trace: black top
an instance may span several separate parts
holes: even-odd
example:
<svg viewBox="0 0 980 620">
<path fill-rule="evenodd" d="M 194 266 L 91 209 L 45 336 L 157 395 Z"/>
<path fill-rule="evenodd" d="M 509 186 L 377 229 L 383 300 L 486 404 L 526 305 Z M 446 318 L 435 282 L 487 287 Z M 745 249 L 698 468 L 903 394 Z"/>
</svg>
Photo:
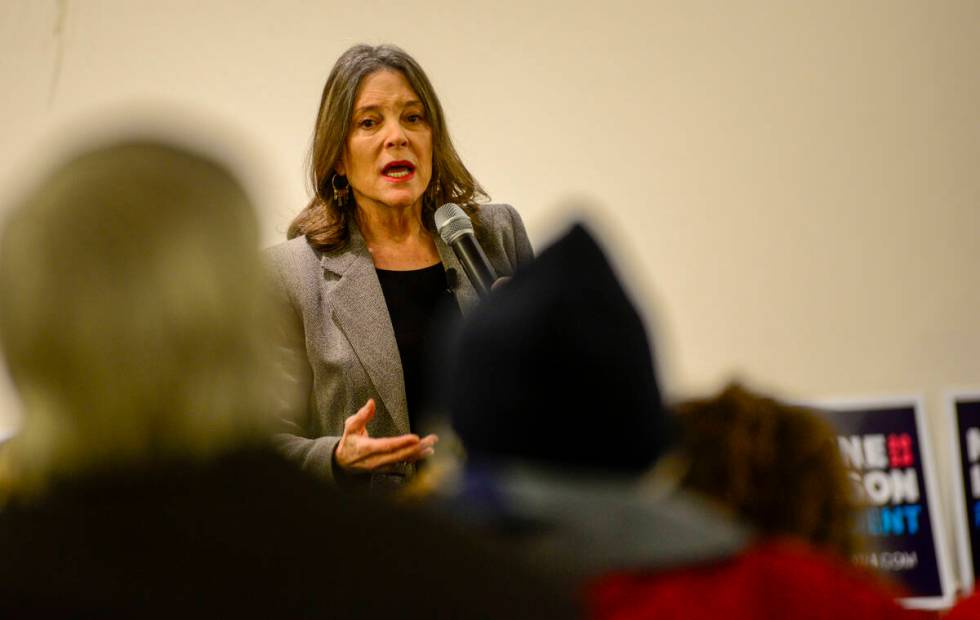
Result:
<svg viewBox="0 0 980 620">
<path fill-rule="evenodd" d="M 446 273 L 441 262 L 422 269 L 406 271 L 396 271 L 376 269 L 391 320 L 402 364 L 410 426 L 415 433 L 419 419 L 428 399 L 428 388 L 424 375 L 427 336 L 434 317 L 445 318 L 446 308 L 458 316 L 459 309 L 454 296 L 449 289 Z"/>
</svg>

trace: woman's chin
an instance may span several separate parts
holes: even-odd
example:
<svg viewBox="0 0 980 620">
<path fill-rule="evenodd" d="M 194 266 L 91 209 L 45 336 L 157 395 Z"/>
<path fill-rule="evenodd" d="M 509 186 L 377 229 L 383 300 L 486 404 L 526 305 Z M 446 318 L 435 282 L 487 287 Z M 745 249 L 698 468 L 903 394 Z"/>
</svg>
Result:
<svg viewBox="0 0 980 620">
<path fill-rule="evenodd" d="M 415 207 L 421 207 L 421 195 L 406 194 L 408 195 L 394 195 L 384 196 L 377 199 L 358 200 L 359 207 L 374 208 L 399 211 L 409 210 Z"/>
</svg>

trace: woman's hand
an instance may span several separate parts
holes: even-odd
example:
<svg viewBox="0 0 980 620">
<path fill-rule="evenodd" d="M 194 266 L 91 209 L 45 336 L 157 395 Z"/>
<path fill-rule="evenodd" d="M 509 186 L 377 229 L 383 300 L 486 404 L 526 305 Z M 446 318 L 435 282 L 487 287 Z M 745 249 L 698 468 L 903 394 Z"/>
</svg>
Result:
<svg viewBox="0 0 980 620">
<path fill-rule="evenodd" d="M 344 431 L 334 455 L 335 462 L 348 472 L 361 473 L 381 470 L 400 462 L 414 462 L 431 455 L 438 437 L 431 434 L 423 438 L 413 434 L 409 434 L 387 438 L 371 438 L 368 434 L 366 426 L 375 414 L 375 402 L 370 398 L 365 405 L 355 414 L 346 419 Z"/>
</svg>

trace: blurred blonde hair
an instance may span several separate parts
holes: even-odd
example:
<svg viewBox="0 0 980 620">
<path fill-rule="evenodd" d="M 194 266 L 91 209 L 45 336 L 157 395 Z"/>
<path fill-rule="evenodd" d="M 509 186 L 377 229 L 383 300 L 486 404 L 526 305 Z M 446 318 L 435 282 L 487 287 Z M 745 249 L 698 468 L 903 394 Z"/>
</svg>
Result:
<svg viewBox="0 0 980 620">
<path fill-rule="evenodd" d="M 134 463 L 186 458 L 206 458 L 234 446 L 263 438 L 271 394 L 267 317 L 255 214 L 242 186 L 221 163 L 149 138 L 87 150 L 60 166 L 12 210 L 0 240 L 0 343 L 25 412 L 20 433 L 9 443 L 4 470 L 15 490 L 38 490 L 52 477 Z"/>
</svg>

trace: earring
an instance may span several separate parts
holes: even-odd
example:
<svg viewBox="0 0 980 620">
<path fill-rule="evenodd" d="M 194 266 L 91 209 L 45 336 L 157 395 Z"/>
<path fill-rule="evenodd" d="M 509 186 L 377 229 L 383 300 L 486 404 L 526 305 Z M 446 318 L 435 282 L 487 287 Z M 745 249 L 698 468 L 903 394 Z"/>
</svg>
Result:
<svg viewBox="0 0 980 620">
<path fill-rule="evenodd" d="M 333 193 L 333 197 L 334 201 L 339 207 L 343 207 L 348 199 L 350 186 L 345 177 L 335 173 L 331 179 L 331 185 Z M 340 186 L 338 186 L 338 179 L 343 179 Z"/>
</svg>

